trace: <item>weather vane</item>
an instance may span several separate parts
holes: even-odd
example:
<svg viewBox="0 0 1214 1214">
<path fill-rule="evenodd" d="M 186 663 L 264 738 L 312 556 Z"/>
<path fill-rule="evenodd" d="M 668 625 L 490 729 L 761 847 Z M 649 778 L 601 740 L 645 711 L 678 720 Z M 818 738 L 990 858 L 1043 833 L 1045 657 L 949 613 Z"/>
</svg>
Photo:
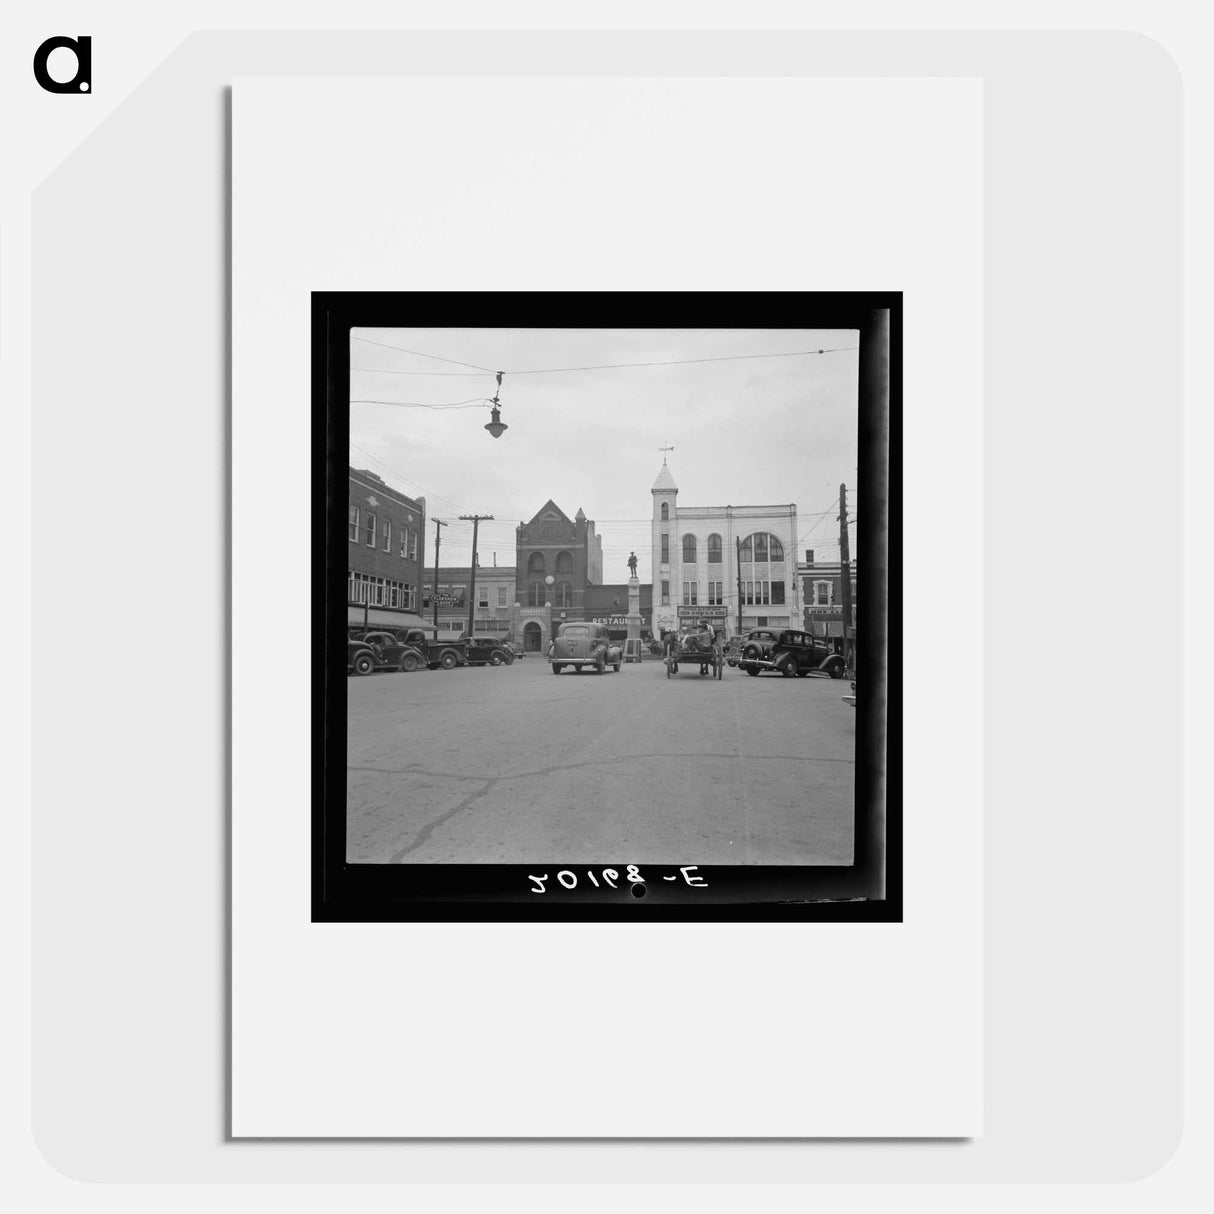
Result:
<svg viewBox="0 0 1214 1214">
<path fill-rule="evenodd" d="M 659 450 L 663 452 L 664 456 L 663 461 L 664 465 L 667 463 L 666 454 L 664 453 L 675 450 L 672 445 L 666 445 L 659 448 Z"/>
</svg>

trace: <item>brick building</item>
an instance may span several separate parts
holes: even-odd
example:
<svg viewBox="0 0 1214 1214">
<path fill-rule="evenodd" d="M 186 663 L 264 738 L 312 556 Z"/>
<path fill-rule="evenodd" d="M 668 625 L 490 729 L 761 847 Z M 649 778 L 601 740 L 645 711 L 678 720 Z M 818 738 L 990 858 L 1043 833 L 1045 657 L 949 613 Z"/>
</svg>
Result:
<svg viewBox="0 0 1214 1214">
<path fill-rule="evenodd" d="M 602 544 L 593 524 L 579 507 L 572 520 L 550 498 L 531 520 L 520 525 L 516 531 L 516 597 L 518 617 L 512 638 L 532 653 L 545 651 L 555 629 L 562 620 L 586 619 L 588 589 L 601 585 L 603 565 Z"/>
<path fill-rule="evenodd" d="M 395 625 L 399 613 L 415 613 L 419 605 L 422 579 L 422 551 L 425 522 L 425 498 L 414 499 L 389 487 L 375 472 L 349 468 L 348 525 L 348 619 L 349 623 Z"/>
<path fill-rule="evenodd" d="M 499 634 L 505 639 L 512 639 L 516 590 L 516 570 L 514 566 L 485 566 L 477 564 L 475 590 L 472 590 L 471 567 L 439 567 L 436 580 L 432 568 L 425 573 L 422 588 L 422 613 L 428 623 L 433 621 L 436 589 L 439 637 L 457 637 L 468 628 L 469 592 L 475 595 L 474 625 L 473 632 L 477 634 Z"/>
<path fill-rule="evenodd" d="M 842 567 L 839 561 L 815 561 L 813 549 L 806 549 L 804 561 L 797 564 L 797 575 L 802 586 L 804 607 L 803 618 L 805 630 L 819 637 L 835 639 L 837 649 L 841 647 L 843 635 L 843 586 Z M 850 564 L 850 581 L 852 610 L 850 634 L 855 637 L 855 621 L 858 608 L 857 585 L 857 563 L 853 560 Z"/>
</svg>

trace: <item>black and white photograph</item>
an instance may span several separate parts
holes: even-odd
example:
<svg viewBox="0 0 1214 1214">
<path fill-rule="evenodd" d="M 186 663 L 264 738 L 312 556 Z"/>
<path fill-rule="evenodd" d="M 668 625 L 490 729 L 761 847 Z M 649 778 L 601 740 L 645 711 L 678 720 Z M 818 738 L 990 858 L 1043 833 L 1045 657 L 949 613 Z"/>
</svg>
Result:
<svg viewBox="0 0 1214 1214">
<path fill-rule="evenodd" d="M 325 357 L 346 363 L 325 366 L 328 678 L 321 703 L 330 767 L 324 778 L 324 863 L 390 900 L 485 893 L 554 908 L 646 899 L 684 908 L 733 900 L 761 904 L 766 877 L 805 882 L 805 902 L 885 901 L 889 564 L 889 300 L 825 297 L 700 299 L 683 311 L 710 323 L 676 323 L 680 310 L 597 297 L 529 301 L 557 324 L 406 324 L 426 309 L 405 295 L 375 300 L 380 322 L 326 328 Z M 867 866 L 865 896 L 833 883 Z"/>
</svg>

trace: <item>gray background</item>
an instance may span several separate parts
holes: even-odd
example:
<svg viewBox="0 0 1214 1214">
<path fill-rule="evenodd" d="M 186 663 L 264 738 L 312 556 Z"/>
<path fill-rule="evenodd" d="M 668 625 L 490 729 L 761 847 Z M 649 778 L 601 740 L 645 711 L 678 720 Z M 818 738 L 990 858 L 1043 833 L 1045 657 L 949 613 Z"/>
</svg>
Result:
<svg viewBox="0 0 1214 1214">
<path fill-rule="evenodd" d="M 38 1144 L 54 1166 L 77 1179 L 387 1180 L 406 1179 L 1112 1180 L 1141 1178 L 1165 1163 L 1180 1136 L 1180 77 L 1159 46 L 1135 35 L 901 34 L 271 34 L 194 35 L 47 180 L 34 196 L 34 792 L 34 1122 Z M 985 834 L 985 1137 L 974 1142 L 652 1143 L 226 1143 L 226 564 L 227 84 L 235 75 L 570 74 L 585 75 L 979 75 L 985 80 Z M 187 663 L 125 660 L 134 611 L 142 600 L 189 642 Z M 947 519 L 938 544 L 907 556 L 907 586 L 937 586 L 947 623 Z M 96 633 L 122 652 L 99 662 L 60 640 L 78 633 L 82 592 Z M 1149 552 L 1150 630 L 1138 629 L 1127 567 Z M 907 643 L 908 703 L 923 650 Z M 98 389 L 130 385 L 117 410 Z M 82 770 L 96 795 L 77 796 Z M 1134 659 L 1150 649 L 1149 679 Z"/>
</svg>

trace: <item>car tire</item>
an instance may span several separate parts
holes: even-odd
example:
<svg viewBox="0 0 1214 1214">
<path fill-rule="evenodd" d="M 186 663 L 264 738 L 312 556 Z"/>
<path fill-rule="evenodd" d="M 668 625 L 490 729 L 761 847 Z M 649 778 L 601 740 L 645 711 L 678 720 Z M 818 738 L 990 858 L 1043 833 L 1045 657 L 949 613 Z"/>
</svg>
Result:
<svg viewBox="0 0 1214 1214">
<path fill-rule="evenodd" d="M 842 678 L 845 670 L 844 662 L 840 661 L 835 661 L 829 668 L 829 673 L 831 678 L 836 679 Z"/>
<path fill-rule="evenodd" d="M 744 651 L 742 656 L 746 659 L 751 660 L 755 660 L 761 657 L 761 648 L 755 645 L 748 645 Z"/>
<path fill-rule="evenodd" d="M 356 656 L 353 666 L 355 673 L 361 676 L 371 675 L 375 669 L 375 663 L 370 654 L 363 653 Z"/>
<path fill-rule="evenodd" d="M 562 665 L 557 663 L 552 663 L 552 671 L 554 675 L 560 675 L 562 669 Z"/>
<path fill-rule="evenodd" d="M 796 673 L 797 673 L 797 677 L 803 678 L 808 676 L 810 672 L 808 669 L 798 669 Z"/>
<path fill-rule="evenodd" d="M 416 654 L 407 654 L 402 657 L 400 668 L 401 672 L 411 672 L 416 671 L 419 667 L 420 661 Z"/>
<path fill-rule="evenodd" d="M 595 668 L 596 674 L 601 675 L 605 673 L 606 663 L 604 658 L 600 657 L 595 664 Z"/>
<path fill-rule="evenodd" d="M 500 653 L 495 652 L 489 659 L 489 664 L 494 667 L 499 666 L 503 663 L 503 659 Z"/>
<path fill-rule="evenodd" d="M 618 673 L 621 669 L 621 662 L 617 661 L 613 666 L 614 671 Z"/>
<path fill-rule="evenodd" d="M 799 664 L 797 658 L 793 655 L 789 655 L 781 666 L 779 671 L 784 678 L 791 678 L 796 676 L 799 672 Z"/>
<path fill-rule="evenodd" d="M 439 663 L 440 667 L 445 670 L 449 670 L 455 668 L 458 663 L 456 655 L 450 651 L 446 651 L 441 657 Z"/>
<path fill-rule="evenodd" d="M 746 673 L 751 676 L 756 676 L 759 674 L 759 670 L 752 666 L 746 667 Z"/>
</svg>

